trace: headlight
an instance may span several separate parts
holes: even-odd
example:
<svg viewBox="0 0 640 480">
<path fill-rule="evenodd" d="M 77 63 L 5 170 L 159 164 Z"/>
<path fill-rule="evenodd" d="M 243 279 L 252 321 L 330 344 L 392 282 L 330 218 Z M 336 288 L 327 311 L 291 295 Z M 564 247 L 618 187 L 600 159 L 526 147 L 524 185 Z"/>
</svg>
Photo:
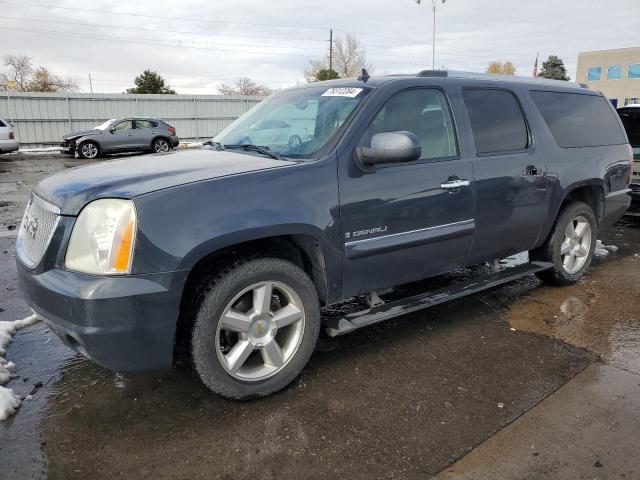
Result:
<svg viewBox="0 0 640 480">
<path fill-rule="evenodd" d="M 66 268 L 80 272 L 95 274 L 125 274 L 130 272 L 137 226 L 135 206 L 132 201 L 119 199 L 102 199 L 91 202 L 84 207 L 74 225 L 66 254 L 65 263 Z"/>
</svg>

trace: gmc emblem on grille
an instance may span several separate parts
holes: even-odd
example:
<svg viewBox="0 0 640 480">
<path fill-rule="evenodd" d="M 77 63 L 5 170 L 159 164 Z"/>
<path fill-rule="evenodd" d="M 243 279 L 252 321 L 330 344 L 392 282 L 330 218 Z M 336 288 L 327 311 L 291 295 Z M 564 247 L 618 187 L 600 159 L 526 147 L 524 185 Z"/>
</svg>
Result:
<svg viewBox="0 0 640 480">
<path fill-rule="evenodd" d="M 38 219 L 35 217 L 30 215 L 25 218 L 23 225 L 26 232 L 30 236 L 35 240 L 37 235 L 38 227 Z"/>
</svg>

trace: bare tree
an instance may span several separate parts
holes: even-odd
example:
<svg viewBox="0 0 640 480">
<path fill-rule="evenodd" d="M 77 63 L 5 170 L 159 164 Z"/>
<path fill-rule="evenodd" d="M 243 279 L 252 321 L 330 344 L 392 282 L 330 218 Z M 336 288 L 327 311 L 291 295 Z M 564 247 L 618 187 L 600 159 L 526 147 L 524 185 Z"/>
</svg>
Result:
<svg viewBox="0 0 640 480">
<path fill-rule="evenodd" d="M 41 66 L 34 69 L 31 56 L 23 54 L 9 54 L 4 57 L 4 64 L 8 69 L 8 73 L 2 77 L 6 77 L 7 81 L 0 85 L 8 89 L 8 82 L 14 83 L 14 87 L 17 91 L 46 92 L 63 92 L 74 91 L 78 89 L 77 82 L 71 78 L 63 78 L 53 73 L 45 67 Z"/>
<path fill-rule="evenodd" d="M 35 92 L 67 92 L 78 90 L 77 83 L 71 78 L 64 79 L 54 74 L 44 67 L 41 66 L 35 69 L 28 85 L 28 91 Z"/>
<path fill-rule="evenodd" d="M 504 62 L 498 61 L 493 61 L 489 63 L 485 73 L 496 74 L 511 75 L 515 75 L 516 69 L 512 62 L 508 61 Z"/>
<path fill-rule="evenodd" d="M 225 84 L 221 84 L 218 88 L 219 93 L 223 95 L 243 95 L 264 96 L 269 95 L 275 92 L 275 90 L 267 86 L 258 84 L 249 78 L 245 77 L 239 77 L 231 83 Z"/>
<path fill-rule="evenodd" d="M 348 33 L 344 39 L 337 38 L 334 43 L 333 62 L 333 70 L 342 78 L 350 78 L 359 76 L 362 69 L 366 68 L 370 73 L 374 67 L 366 61 L 366 50 L 359 38 Z M 327 53 L 323 58 L 310 60 L 309 68 L 304 72 L 305 78 L 310 82 L 317 81 L 319 72 L 323 70 L 329 70 L 329 54 Z"/>
<path fill-rule="evenodd" d="M 7 54 L 4 58 L 4 64 L 8 69 L 7 78 L 15 83 L 17 91 L 26 91 L 32 74 L 33 74 L 32 58 L 24 54 Z"/>
</svg>

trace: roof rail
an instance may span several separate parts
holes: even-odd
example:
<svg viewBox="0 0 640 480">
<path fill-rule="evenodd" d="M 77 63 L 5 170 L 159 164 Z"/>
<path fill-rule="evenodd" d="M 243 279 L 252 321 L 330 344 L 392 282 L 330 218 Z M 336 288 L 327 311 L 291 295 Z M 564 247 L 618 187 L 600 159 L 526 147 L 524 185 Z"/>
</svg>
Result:
<svg viewBox="0 0 640 480">
<path fill-rule="evenodd" d="M 540 77 L 535 78 L 511 75 L 505 75 L 473 72 L 446 70 L 423 70 L 416 75 L 419 77 L 438 77 L 461 78 L 465 78 L 483 80 L 504 80 L 513 82 L 532 83 L 546 84 L 551 85 L 582 88 L 589 88 L 585 84 L 567 81 L 542 78 Z"/>
<path fill-rule="evenodd" d="M 422 70 L 416 75 L 419 77 L 447 77 L 448 75 L 448 71 L 444 70 Z"/>
</svg>

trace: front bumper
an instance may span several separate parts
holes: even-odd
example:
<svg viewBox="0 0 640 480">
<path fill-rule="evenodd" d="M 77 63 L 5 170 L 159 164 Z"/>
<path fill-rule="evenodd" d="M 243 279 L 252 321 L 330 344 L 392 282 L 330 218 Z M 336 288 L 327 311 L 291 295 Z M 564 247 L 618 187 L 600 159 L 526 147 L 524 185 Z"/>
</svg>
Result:
<svg viewBox="0 0 640 480">
<path fill-rule="evenodd" d="M 29 270 L 17 259 L 18 280 L 27 302 L 65 344 L 103 367 L 117 371 L 138 371 L 170 368 L 172 364 L 175 329 L 177 323 L 182 287 L 186 278 L 186 272 L 178 272 L 131 276 L 100 276 L 77 273 L 55 268 L 39 273 Z"/>
</svg>

